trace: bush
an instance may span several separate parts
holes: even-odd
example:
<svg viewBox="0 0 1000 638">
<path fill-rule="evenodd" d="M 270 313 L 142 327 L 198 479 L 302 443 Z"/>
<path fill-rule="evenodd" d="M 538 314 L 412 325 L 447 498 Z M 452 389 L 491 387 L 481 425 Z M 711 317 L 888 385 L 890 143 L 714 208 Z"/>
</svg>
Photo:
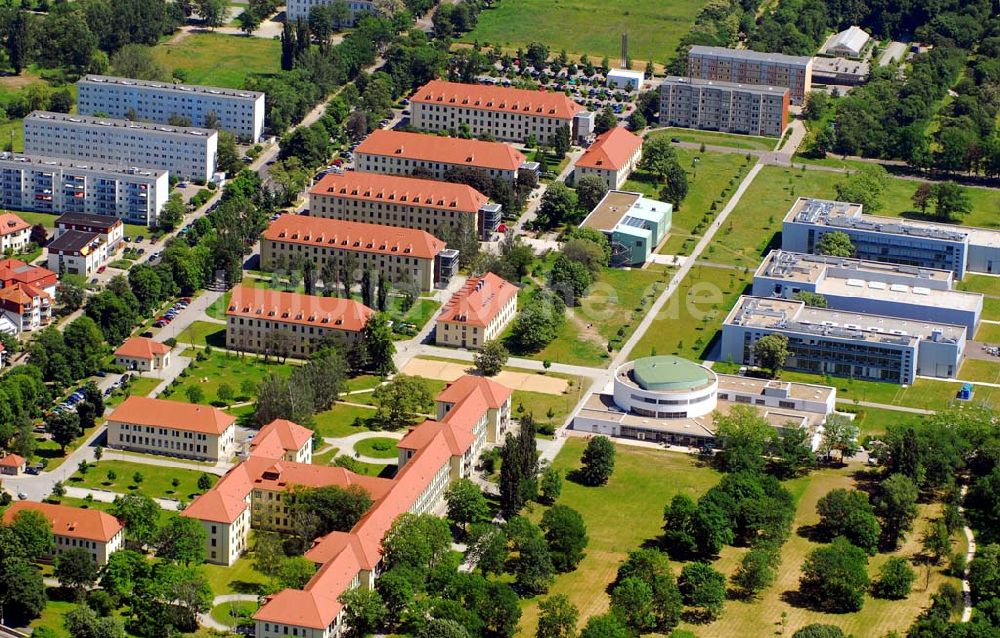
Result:
<svg viewBox="0 0 1000 638">
<path fill-rule="evenodd" d="M 172 348 L 176 346 L 177 342 L 176 338 L 172 337 L 171 337 L 164 340 L 164 344 Z"/>
<path fill-rule="evenodd" d="M 916 576 L 913 570 L 905 559 L 895 556 L 890 558 L 881 568 L 879 578 L 873 585 L 873 595 L 879 598 L 894 600 L 904 599 L 908 596 Z"/>
</svg>

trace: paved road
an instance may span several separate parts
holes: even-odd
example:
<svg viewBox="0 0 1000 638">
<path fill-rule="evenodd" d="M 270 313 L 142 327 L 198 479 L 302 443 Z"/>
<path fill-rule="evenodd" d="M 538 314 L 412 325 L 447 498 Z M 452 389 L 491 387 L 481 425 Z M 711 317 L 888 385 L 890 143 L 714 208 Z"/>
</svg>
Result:
<svg viewBox="0 0 1000 638">
<path fill-rule="evenodd" d="M 961 618 L 961 622 L 966 623 L 970 621 L 973 609 L 972 604 L 971 587 L 969 581 L 970 566 L 976 554 L 976 542 L 972 531 L 967 525 L 963 525 L 963 531 L 967 541 L 968 548 L 966 554 L 966 564 L 962 578 L 962 588 L 964 605 Z M 963 503 L 967 492 L 967 485 L 963 485 L 961 489 L 961 498 Z M 959 504 L 959 510 L 960 514 L 964 514 L 964 507 Z"/>
</svg>

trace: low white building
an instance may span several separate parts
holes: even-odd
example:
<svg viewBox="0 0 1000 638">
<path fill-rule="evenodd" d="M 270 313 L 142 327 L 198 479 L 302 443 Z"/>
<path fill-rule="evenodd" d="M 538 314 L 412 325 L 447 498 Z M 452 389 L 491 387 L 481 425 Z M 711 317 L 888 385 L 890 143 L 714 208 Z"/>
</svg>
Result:
<svg viewBox="0 0 1000 638">
<path fill-rule="evenodd" d="M 145 337 L 131 337 L 123 342 L 114 352 L 115 364 L 121 366 L 128 370 L 132 370 L 140 372 L 149 372 L 162 370 L 170 365 L 170 356 L 171 348 L 165 344 Z"/>
<path fill-rule="evenodd" d="M 626 69 L 611 69 L 607 75 L 607 83 L 609 87 L 621 89 L 637 91 L 642 87 L 645 77 L 643 72 Z"/>
<path fill-rule="evenodd" d="M 30 240 L 31 225 L 16 215 L 11 213 L 2 213 L 0 216 L 0 253 L 5 254 L 9 252 L 14 253 L 24 253 Z"/>
<path fill-rule="evenodd" d="M 120 521 L 108 513 L 95 509 L 86 509 L 59 504 L 43 503 L 28 501 L 16 501 L 3 514 L 2 523 L 8 524 L 12 523 L 19 513 L 27 511 L 38 512 L 48 520 L 51 525 L 55 543 L 53 554 L 45 558 L 53 558 L 71 549 L 82 549 L 90 554 L 97 565 L 106 565 L 111 554 L 122 548 L 124 541 L 124 527 Z"/>
<path fill-rule="evenodd" d="M 847 29 L 840 32 L 832 36 L 825 44 L 823 49 L 823 53 L 834 56 L 842 56 L 850 58 L 860 58 L 871 40 L 871 36 L 858 26 L 852 26 Z"/>
</svg>

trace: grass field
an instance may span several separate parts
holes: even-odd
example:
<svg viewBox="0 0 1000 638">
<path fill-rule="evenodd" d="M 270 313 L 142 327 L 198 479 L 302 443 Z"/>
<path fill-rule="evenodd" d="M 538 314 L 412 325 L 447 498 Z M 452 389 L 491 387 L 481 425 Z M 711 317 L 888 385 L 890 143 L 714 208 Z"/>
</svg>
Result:
<svg viewBox="0 0 1000 638">
<path fill-rule="evenodd" d="M 531 413 L 537 422 L 545 422 L 561 426 L 579 401 L 584 390 L 581 379 L 577 378 L 570 389 L 564 394 L 556 395 L 518 390 L 514 391 L 512 397 L 512 405 L 517 415 Z M 524 409 L 523 412 L 519 409 L 522 405 Z"/>
<path fill-rule="evenodd" d="M 693 360 L 702 360 L 709 354 L 708 350 L 728 312 L 749 283 L 752 276 L 742 270 L 696 265 L 691 270 L 661 310 L 632 352 L 632 357 L 648 356 L 655 350 L 659 355 L 674 354 Z"/>
<path fill-rule="evenodd" d="M 164 397 L 177 401 L 188 402 L 187 389 L 193 387 L 198 387 L 203 391 L 202 405 L 220 401 L 217 396 L 220 385 L 227 384 L 234 393 L 238 401 L 253 400 L 253 393 L 247 394 L 241 389 L 243 384 L 248 381 L 257 386 L 269 373 L 276 372 L 283 375 L 290 374 L 292 366 L 273 362 L 264 363 L 262 359 L 251 357 L 239 357 L 215 350 L 203 361 L 193 360 L 184 372 L 185 376 L 179 376 L 171 389 L 171 394 Z M 194 352 L 186 351 L 188 356 L 193 356 Z"/>
<path fill-rule="evenodd" d="M 398 455 L 396 447 L 397 439 L 389 437 L 374 437 L 358 441 L 354 446 L 354 451 L 361 455 L 375 458 L 392 459 L 397 458 Z"/>
<path fill-rule="evenodd" d="M 854 423 L 859 427 L 861 436 L 878 436 L 884 433 L 890 425 L 902 425 L 920 420 L 925 417 L 919 414 L 910 413 L 887 409 L 867 407 L 858 407 L 848 403 L 838 403 L 837 410 L 855 413 Z"/>
<path fill-rule="evenodd" d="M 339 453 L 339 448 L 335 447 L 330 447 L 320 454 L 314 454 L 312 458 L 311 463 L 315 465 L 329 465 Z"/>
<path fill-rule="evenodd" d="M 1000 360 L 994 361 L 975 359 L 967 359 L 962 365 L 958 377 L 964 381 L 968 381 L 992 383 L 1000 383 Z"/>
<path fill-rule="evenodd" d="M 121 493 L 140 492 L 154 498 L 167 498 L 181 500 L 192 499 L 201 493 L 196 484 L 203 473 L 197 471 L 174 468 L 163 470 L 141 463 L 105 459 L 97 462 L 83 476 L 77 471 L 68 481 L 68 486 L 102 490 L 108 490 Z M 143 480 L 136 484 L 133 479 L 136 472 L 142 474 Z M 110 470 L 116 474 L 115 480 L 110 480 L 106 475 Z M 178 479 L 179 484 L 175 489 L 171 483 L 174 478 Z M 217 477 L 213 475 L 209 475 L 213 485 Z"/>
<path fill-rule="evenodd" d="M 965 291 L 982 293 L 988 295 L 1000 296 L 1000 277 L 992 276 L 981 274 L 967 274 L 961 281 L 956 283 L 956 288 Z"/>
<path fill-rule="evenodd" d="M 233 593 L 258 593 L 262 584 L 266 583 L 267 577 L 254 569 L 252 565 L 252 552 L 241 557 L 230 567 L 206 563 L 199 568 L 205 576 L 215 596 Z M 252 540 L 249 546 L 253 546 Z"/>
<path fill-rule="evenodd" d="M 202 321 L 193 322 L 179 334 L 172 333 L 169 325 L 161 330 L 161 332 L 165 331 L 176 338 L 178 343 L 204 347 L 209 344 L 213 347 L 226 348 L 225 332 L 227 331 L 225 325 Z"/>
<path fill-rule="evenodd" d="M 210 614 L 213 619 L 222 624 L 229 627 L 234 627 L 239 618 L 248 618 L 260 607 L 256 602 L 248 601 L 237 601 L 239 602 L 225 603 L 213 607 Z"/>
<path fill-rule="evenodd" d="M 665 136 L 678 139 L 682 142 L 721 146 L 746 150 L 756 150 L 769 151 L 773 149 L 778 142 L 778 138 L 723 133 L 719 132 L 675 127 L 662 128 L 651 131 L 650 136 Z"/>
<path fill-rule="evenodd" d="M 341 437 L 348 436 L 366 428 L 360 428 L 353 423 L 359 418 L 363 420 L 374 415 L 376 410 L 352 405 L 346 405 L 342 403 L 336 403 L 331 410 L 319 413 L 314 416 L 315 429 L 324 437 Z"/>
<path fill-rule="evenodd" d="M 595 63 L 605 55 L 616 61 L 620 55 L 620 37 L 627 32 L 629 39 L 629 53 L 633 60 L 652 60 L 660 64 L 674 50 L 705 2 L 701 0 L 554 0 L 506 0 L 481 13 L 477 27 L 461 39 L 466 42 L 497 43 L 505 47 L 518 48 L 536 41 L 546 43 L 554 53 L 564 49 L 572 53 L 587 54 Z"/>
<path fill-rule="evenodd" d="M 212 85 L 230 88 L 243 88 L 247 77 L 257 74 L 277 74 L 280 70 L 280 41 L 257 38 L 251 38 L 215 33 L 192 33 L 175 44 L 163 43 L 154 47 L 154 59 L 172 72 L 182 71 L 186 83 Z"/>
</svg>

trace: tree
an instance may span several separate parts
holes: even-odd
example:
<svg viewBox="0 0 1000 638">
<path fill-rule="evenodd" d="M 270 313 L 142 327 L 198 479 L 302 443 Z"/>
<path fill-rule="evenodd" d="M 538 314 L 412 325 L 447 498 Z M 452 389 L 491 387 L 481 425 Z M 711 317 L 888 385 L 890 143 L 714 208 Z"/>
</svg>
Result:
<svg viewBox="0 0 1000 638">
<path fill-rule="evenodd" d="M 648 136 L 643 143 L 642 156 L 639 165 L 640 169 L 650 173 L 658 178 L 660 182 L 664 182 L 667 178 L 673 165 L 677 164 L 676 151 L 671 144 L 670 140 L 666 136 L 658 135 L 656 136 Z"/>
<path fill-rule="evenodd" d="M 556 129 L 555 133 L 552 139 L 553 150 L 558 159 L 562 160 L 571 148 L 571 135 L 569 126 L 564 124 Z"/>
<path fill-rule="evenodd" d="M 742 557 L 740 566 L 732 578 L 733 582 L 739 589 L 743 597 L 748 600 L 756 598 L 759 594 L 773 583 L 776 576 L 775 565 L 778 559 L 775 553 L 766 549 L 752 549 Z"/>
<path fill-rule="evenodd" d="M 394 430 L 414 425 L 419 421 L 421 413 L 427 412 L 429 407 L 433 405 L 433 400 L 426 383 L 422 378 L 402 374 L 398 374 L 391 380 L 375 389 L 373 397 L 378 407 L 375 417 L 384 429 Z"/>
<path fill-rule="evenodd" d="M 939 221 L 948 222 L 971 213 L 972 208 L 971 201 L 965 189 L 954 182 L 942 182 L 934 185 L 935 216 Z"/>
<path fill-rule="evenodd" d="M 648 584 L 639 578 L 629 577 L 619 582 L 611 592 L 611 612 L 621 623 L 637 635 L 651 631 L 655 624 L 655 616 L 653 612 L 653 595 L 652 590 Z"/>
<path fill-rule="evenodd" d="M 874 214 L 881 210 L 885 191 L 889 183 L 889 175 L 883 166 L 875 164 L 867 164 L 848 177 L 845 182 L 838 183 L 836 187 L 838 200 L 862 205 L 867 213 Z"/>
<path fill-rule="evenodd" d="M 900 538 L 912 528 L 912 524 L 917 514 L 917 504 L 918 494 L 917 487 L 911 479 L 901 474 L 893 474 L 881 482 L 877 495 L 874 500 L 874 511 L 881 521 L 884 535 L 886 542 L 889 547 L 895 548 Z"/>
<path fill-rule="evenodd" d="M 66 447 L 82 434 L 79 415 L 75 412 L 63 412 L 50 415 L 46 422 L 46 430 L 60 447 L 64 455 Z"/>
<path fill-rule="evenodd" d="M 529 303 L 519 312 L 514 321 L 512 329 L 512 340 L 520 352 L 528 353 L 539 351 L 556 338 L 558 331 L 565 319 L 565 304 L 560 296 L 548 290 L 539 290 L 532 295 Z"/>
<path fill-rule="evenodd" d="M 70 548 L 58 555 L 55 561 L 55 576 L 59 581 L 61 586 L 68 589 L 74 590 L 77 599 L 82 598 L 85 590 L 97 581 L 98 573 L 97 565 L 90 552 L 82 548 Z"/>
<path fill-rule="evenodd" d="M 983 547 L 977 547 L 977 553 L 969 565 L 969 579 L 973 602 L 986 601 L 1000 596 L 1000 545 L 992 543 Z"/>
<path fill-rule="evenodd" d="M 628 122 L 629 127 L 633 132 L 637 132 L 641 131 L 647 127 L 648 123 L 647 119 L 641 110 L 638 108 L 629 115 Z"/>
<path fill-rule="evenodd" d="M 368 368 L 377 375 L 387 376 L 396 372 L 396 368 L 393 359 L 396 352 L 391 329 L 388 324 L 388 319 L 384 313 L 377 313 L 369 319 L 362 332 L 362 340 L 365 350 Z"/>
<path fill-rule="evenodd" d="M 6 49 L 11 66 L 14 70 L 15 75 L 20 75 L 21 71 L 29 64 L 34 47 L 34 39 L 32 35 L 33 17 L 28 11 L 14 11 L 7 28 Z"/>
<path fill-rule="evenodd" d="M 609 613 L 603 615 L 590 617 L 584 628 L 579 634 L 579 638 L 631 638 L 630 631 L 618 619 L 614 614 Z"/>
<path fill-rule="evenodd" d="M 616 582 L 620 583 L 630 578 L 638 579 L 647 584 L 652 592 L 652 607 L 655 629 L 662 633 L 669 633 L 680 621 L 682 609 L 681 595 L 666 555 L 656 549 L 647 548 L 631 551 L 625 562 L 619 566 Z"/>
<path fill-rule="evenodd" d="M 252 35 L 260 26 L 261 20 L 256 12 L 248 9 L 241 12 L 237 18 L 240 30 L 242 31 L 248 36 Z"/>
<path fill-rule="evenodd" d="M 660 197 L 673 205 L 675 210 L 679 210 L 681 205 L 689 190 L 687 175 L 685 171 L 676 160 L 668 166 L 664 179 L 666 183 L 660 193 Z"/>
<path fill-rule="evenodd" d="M 772 378 L 776 378 L 780 373 L 789 354 L 787 336 L 777 333 L 772 333 L 759 338 L 753 345 L 753 360 L 761 367 L 767 370 Z"/>
<path fill-rule="evenodd" d="M 473 525 L 470 533 L 469 548 L 467 555 L 468 559 L 476 565 L 484 575 L 503 573 L 506 562 L 509 557 L 508 540 L 506 532 L 503 528 L 487 524 Z"/>
<path fill-rule="evenodd" d="M 376 590 L 359 588 L 346 590 L 338 599 L 344 606 L 345 614 L 345 623 L 349 627 L 349 636 L 360 638 L 376 632 L 386 614 L 386 608 L 380 596 Z"/>
<path fill-rule="evenodd" d="M 152 53 L 152 47 L 133 43 L 124 46 L 113 53 L 110 59 L 111 67 L 115 74 L 126 77 L 145 80 L 163 81 L 170 78 L 167 70 L 157 62 Z"/>
<path fill-rule="evenodd" d="M 814 623 L 805 626 L 794 633 L 792 638 L 845 638 L 845 635 L 839 627 L 832 625 Z"/>
<path fill-rule="evenodd" d="M 584 263 L 572 259 L 564 252 L 557 257 L 550 274 L 550 286 L 564 296 L 567 300 L 567 304 L 573 306 L 580 304 L 594 280 L 594 276 Z M 583 240 L 571 240 L 578 243 Z M 600 252 L 596 246 L 595 251 Z M 591 244 L 584 241 L 583 244 Z"/>
<path fill-rule="evenodd" d="M 122 619 L 111 616 L 101 617 L 98 612 L 86 605 L 79 605 L 65 615 L 65 624 L 70 634 L 75 638 L 127 638 Z M 37 636 L 37 632 L 32 635 Z"/>
<path fill-rule="evenodd" d="M 944 519 L 935 519 L 925 530 L 921 538 L 921 542 L 924 552 L 930 556 L 930 561 L 934 564 L 940 563 L 941 558 L 951 553 L 951 539 L 947 524 Z"/>
<path fill-rule="evenodd" d="M 68 281 L 61 281 L 58 286 L 56 294 L 56 302 L 61 307 L 64 314 L 69 314 L 81 308 L 83 305 L 85 297 L 85 292 L 84 288 Z"/>
<path fill-rule="evenodd" d="M 828 457 L 835 451 L 839 454 L 840 458 L 845 459 L 856 454 L 860 448 L 858 443 L 859 429 L 847 416 L 835 413 L 829 415 L 824 423 L 823 434 L 819 449 L 820 453 Z"/>
<path fill-rule="evenodd" d="M 609 438 L 605 436 L 596 436 L 589 440 L 581 459 L 582 466 L 580 472 L 584 484 L 591 486 L 600 486 L 606 484 L 614 470 L 615 460 L 615 447 Z"/>
<path fill-rule="evenodd" d="M 451 535 L 447 522 L 435 516 L 406 513 L 396 518 L 382 542 L 384 559 L 387 570 L 397 567 L 412 569 L 422 574 L 428 573 L 444 559 L 451 546 Z"/>
<path fill-rule="evenodd" d="M 280 588 L 297 589 L 303 589 L 308 582 L 316 574 L 316 567 L 313 561 L 302 556 L 287 557 L 281 561 L 277 574 L 276 582 Z"/>
<path fill-rule="evenodd" d="M 170 231 L 177 227 L 183 220 L 183 216 L 187 212 L 187 208 L 179 191 L 172 192 L 161 210 L 157 223 L 159 227 L 167 231 Z"/>
<path fill-rule="evenodd" d="M 898 556 L 892 556 L 881 567 L 879 577 L 873 584 L 873 594 L 879 598 L 894 600 L 905 599 L 909 594 L 916 576 L 906 559 Z"/>
<path fill-rule="evenodd" d="M 185 395 L 190 403 L 201 403 L 204 399 L 204 392 L 200 386 L 196 385 L 186 387 Z"/>
<path fill-rule="evenodd" d="M 464 529 L 473 524 L 485 518 L 489 512 L 489 506 L 479 486 L 470 480 L 464 478 L 453 481 L 446 490 L 445 499 L 448 509 L 448 518 Z"/>
<path fill-rule="evenodd" d="M 370 508 L 373 502 L 369 493 L 359 485 L 351 485 L 345 488 L 335 485 L 313 488 L 303 488 L 295 490 L 291 507 L 289 508 L 295 532 L 300 536 L 303 544 L 307 544 L 316 538 L 334 531 L 348 532 Z"/>
<path fill-rule="evenodd" d="M 617 119 L 614 113 L 610 107 L 606 107 L 597 114 L 595 121 L 595 127 L 594 131 L 598 136 L 616 127 L 617 125 Z"/>
<path fill-rule="evenodd" d="M 367 117 L 363 111 L 351 111 L 345 123 L 345 130 L 352 141 L 359 141 L 365 137 L 368 133 Z"/>
<path fill-rule="evenodd" d="M 55 546 L 52 526 L 48 519 L 40 512 L 32 510 L 22 510 L 17 513 L 7 528 L 13 537 L 18 549 L 16 555 L 21 556 L 29 561 L 35 562 L 52 553 Z M 12 554 L 0 545 L 0 559 L 7 558 Z"/>
<path fill-rule="evenodd" d="M 539 614 L 536 638 L 576 638 L 576 627 L 579 615 L 578 609 L 573 605 L 565 595 L 557 594 L 539 602 Z"/>
<path fill-rule="evenodd" d="M 849 236 L 845 233 L 840 231 L 829 231 L 822 234 L 816 246 L 816 254 L 843 257 L 852 257 L 854 254 L 854 247 Z"/>
<path fill-rule="evenodd" d="M 794 426 L 777 429 L 772 434 L 770 451 L 772 471 L 775 476 L 782 479 L 795 477 L 806 473 L 816 466 L 817 459 L 812 447 L 812 433 L 809 429 L 795 425 Z"/>
<path fill-rule="evenodd" d="M 206 473 L 202 473 L 199 477 L 197 482 L 197 486 L 200 491 L 206 491 L 212 487 L 212 480 L 210 476 Z"/>
<path fill-rule="evenodd" d="M 232 177 L 239 173 L 243 169 L 243 165 L 236 143 L 236 136 L 230 131 L 223 130 L 218 132 L 216 170 L 225 172 L 227 176 Z M 214 128 L 219 125 L 209 126 L 210 121 L 204 123 L 205 128 Z M 205 120 L 209 120 L 207 116 Z"/>
<path fill-rule="evenodd" d="M 226 383 L 221 383 L 216 391 L 217 399 L 227 406 L 231 403 L 235 395 L 233 388 Z"/>
<path fill-rule="evenodd" d="M 830 491 L 818 500 L 817 511 L 821 518 L 819 526 L 828 539 L 842 536 L 871 555 L 876 553 L 881 532 L 881 528 L 866 493 L 859 491 L 840 488 Z"/>
<path fill-rule="evenodd" d="M 928 208 L 932 202 L 934 195 L 934 187 L 931 183 L 925 182 L 921 182 L 917 187 L 912 198 L 913 205 L 920 209 L 922 214 L 926 214 Z"/>
<path fill-rule="evenodd" d="M 222 26 L 225 23 L 229 8 L 228 3 L 224 0 L 196 0 L 197 10 L 202 19 L 204 24 L 212 29 Z"/>
<path fill-rule="evenodd" d="M 26 620 L 39 616 L 47 603 L 44 581 L 41 573 L 37 568 L 22 557 L 15 556 L 4 559 L 0 566 L 0 611 L 5 612 L 5 618 L 9 616 Z"/>
<path fill-rule="evenodd" d="M 561 493 L 563 482 L 563 475 L 562 471 L 550 466 L 543 471 L 540 483 L 540 494 L 543 502 L 550 505 L 556 502 Z"/>
<path fill-rule="evenodd" d="M 588 542 L 586 527 L 582 517 L 577 511 L 567 506 L 558 504 L 552 506 L 543 514 L 540 526 L 544 533 L 545 539 L 548 545 L 551 561 L 556 570 L 560 572 L 566 572 L 574 570 L 584 556 L 583 551 Z"/>
<path fill-rule="evenodd" d="M 490 340 L 483 344 L 483 347 L 474 354 L 474 362 L 477 370 L 483 375 L 489 377 L 495 376 L 501 372 L 510 354 L 499 340 Z"/>
<path fill-rule="evenodd" d="M 110 512 L 124 524 L 127 539 L 131 540 L 135 546 L 140 548 L 153 542 L 161 510 L 158 504 L 145 494 L 139 493 L 131 493 L 116 497 Z"/>
<path fill-rule="evenodd" d="M 713 620 L 719 616 L 723 609 L 726 595 L 725 576 L 706 563 L 700 562 L 696 562 L 685 565 L 678 580 L 678 587 L 684 604 L 698 609 L 698 612 L 708 619 Z"/>
<path fill-rule="evenodd" d="M 435 618 L 430 619 L 417 635 L 417 638 L 471 638 L 469 631 L 463 624 L 458 621 L 447 618 Z"/>
<path fill-rule="evenodd" d="M 867 572 L 867 556 L 863 550 L 854 546 L 844 538 L 836 538 L 831 544 L 814 549 L 808 556 L 803 566 L 800 581 L 800 590 L 805 599 L 818 608 L 828 612 L 841 613 L 855 612 L 861 609 L 869 583 Z"/>
<path fill-rule="evenodd" d="M 171 517 L 157 530 L 153 543 L 158 557 L 187 565 L 203 563 L 205 559 L 205 550 L 207 534 L 204 528 L 198 520 L 176 515 Z"/>
<path fill-rule="evenodd" d="M 608 190 L 606 183 L 598 175 L 592 174 L 587 174 L 576 181 L 575 187 L 577 196 L 578 205 L 581 210 L 590 213 L 604 197 Z"/>
<path fill-rule="evenodd" d="M 544 538 L 536 532 L 517 544 L 518 557 L 514 568 L 515 584 L 518 590 L 525 595 L 535 595 L 545 593 L 548 589 L 554 577 L 555 571 L 547 544 Z"/>
<path fill-rule="evenodd" d="M 576 194 L 562 182 L 553 182 L 546 190 L 538 210 L 537 221 L 540 226 L 545 229 L 551 229 L 576 219 L 578 206 Z"/>
<path fill-rule="evenodd" d="M 828 305 L 827 299 L 823 295 L 808 291 L 801 291 L 795 295 L 796 300 L 803 301 L 808 307 L 826 308 Z"/>
<path fill-rule="evenodd" d="M 500 502 L 501 512 L 505 518 L 512 518 L 535 495 L 536 489 L 535 481 L 538 469 L 537 452 L 534 421 L 530 414 L 522 417 L 517 435 L 507 432 L 501 451 L 500 490 Z"/>
</svg>

